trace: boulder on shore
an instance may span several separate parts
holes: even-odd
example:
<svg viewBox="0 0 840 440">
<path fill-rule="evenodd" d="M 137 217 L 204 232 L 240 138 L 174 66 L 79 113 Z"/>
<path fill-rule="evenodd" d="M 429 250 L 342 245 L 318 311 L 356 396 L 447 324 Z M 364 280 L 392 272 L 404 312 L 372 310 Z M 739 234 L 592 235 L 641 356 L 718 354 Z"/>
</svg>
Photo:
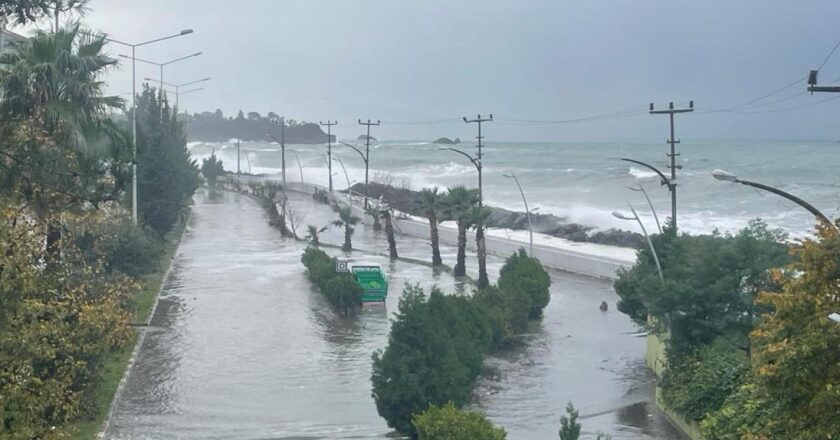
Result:
<svg viewBox="0 0 840 440">
<path fill-rule="evenodd" d="M 432 143 L 444 145 L 453 145 L 460 144 L 460 138 L 455 138 L 455 140 L 453 140 L 447 137 L 441 137 L 437 139 Z"/>
<path fill-rule="evenodd" d="M 643 243 L 644 237 L 637 233 L 615 229 L 603 230 L 596 230 L 592 227 L 570 222 L 566 218 L 553 215 L 535 213 L 532 217 L 534 231 L 576 242 L 585 242 L 632 248 L 636 248 Z M 400 188 L 376 182 L 370 182 L 368 190 L 370 197 L 375 198 L 382 196 L 387 200 L 391 207 L 404 212 L 422 217 L 424 213 L 418 208 L 420 195 L 418 191 L 414 191 L 408 188 Z M 495 207 L 488 206 L 490 213 L 487 223 L 487 227 L 517 230 L 528 230 L 528 216 L 523 212 L 517 212 Z M 352 189 L 358 192 L 364 191 L 364 184 L 356 183 Z"/>
</svg>

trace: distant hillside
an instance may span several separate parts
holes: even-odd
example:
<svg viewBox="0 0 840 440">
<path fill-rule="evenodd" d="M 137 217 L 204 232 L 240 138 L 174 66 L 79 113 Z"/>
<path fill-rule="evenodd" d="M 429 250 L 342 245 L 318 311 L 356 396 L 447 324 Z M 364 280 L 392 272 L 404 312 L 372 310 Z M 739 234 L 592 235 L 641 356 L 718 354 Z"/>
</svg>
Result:
<svg viewBox="0 0 840 440">
<path fill-rule="evenodd" d="M 187 116 L 188 139 L 192 141 L 219 142 L 237 138 L 247 141 L 262 141 L 267 139 L 266 134 L 270 132 L 279 138 L 280 134 L 279 116 L 270 111 L 265 117 L 256 112 L 249 112 L 246 116 L 241 110 L 236 117 L 225 117 L 220 109 L 215 112 L 204 112 Z M 286 119 L 285 140 L 290 144 L 315 144 L 327 142 L 327 135 L 318 124 Z M 335 134 L 331 139 L 335 142 Z"/>
</svg>

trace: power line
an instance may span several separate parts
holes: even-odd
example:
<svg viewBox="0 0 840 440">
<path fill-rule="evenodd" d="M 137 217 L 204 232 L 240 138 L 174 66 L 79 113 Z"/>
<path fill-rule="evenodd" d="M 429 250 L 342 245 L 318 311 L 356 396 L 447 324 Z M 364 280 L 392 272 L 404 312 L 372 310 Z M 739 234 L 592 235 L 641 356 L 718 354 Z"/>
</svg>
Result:
<svg viewBox="0 0 840 440">
<path fill-rule="evenodd" d="M 840 40 L 838 40 L 838 41 L 820 65 L 816 70 L 818 71 L 822 69 L 822 68 L 827 62 L 829 60 L 840 44 Z"/>
<path fill-rule="evenodd" d="M 596 120 L 609 119 L 615 119 L 640 115 L 646 113 L 645 107 L 647 106 L 641 105 L 613 112 L 577 118 L 561 120 L 545 120 L 527 119 L 505 118 L 498 118 L 495 120 L 505 123 L 532 124 L 563 124 Z"/>
<path fill-rule="evenodd" d="M 730 108 L 731 109 L 747 106 L 749 105 L 767 98 L 790 88 L 807 79 L 807 76 L 798 79 L 782 87 L 771 92 L 754 99 L 748 101 Z"/>
<path fill-rule="evenodd" d="M 420 121 L 380 121 L 384 124 L 389 125 L 428 125 L 444 123 L 450 123 L 461 122 L 461 117 L 452 117 L 448 118 L 434 120 Z"/>
<path fill-rule="evenodd" d="M 701 112 L 702 113 L 727 113 L 750 114 L 776 113 L 790 111 L 808 107 L 825 103 L 840 98 L 840 96 L 835 96 L 833 97 L 818 101 L 799 105 L 785 108 L 766 110 L 719 110 L 715 111 Z"/>
</svg>

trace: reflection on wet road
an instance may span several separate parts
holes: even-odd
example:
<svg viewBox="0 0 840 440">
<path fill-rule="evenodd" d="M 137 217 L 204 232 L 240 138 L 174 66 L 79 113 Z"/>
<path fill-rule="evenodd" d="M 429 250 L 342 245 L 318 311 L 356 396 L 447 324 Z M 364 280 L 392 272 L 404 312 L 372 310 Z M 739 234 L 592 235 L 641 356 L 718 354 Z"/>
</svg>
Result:
<svg viewBox="0 0 840 440">
<path fill-rule="evenodd" d="M 158 439 L 273 439 L 384 438 L 391 432 L 376 411 L 370 392 L 371 353 L 387 344 L 390 314 L 397 310 L 400 289 L 405 281 L 442 286 L 446 292 L 464 292 L 465 287 L 445 272 L 439 274 L 428 267 L 355 252 L 351 258 L 359 262 L 382 265 L 393 286 L 386 306 L 367 309 L 355 320 L 337 316 L 307 281 L 299 258 L 305 245 L 282 237 L 268 225 L 261 209 L 249 198 L 227 193 L 215 201 L 197 194 L 193 216 L 160 299 L 160 303 L 114 415 L 107 437 L 117 439 L 153 438 Z M 598 414 L 584 419 L 584 430 L 616 433 L 615 438 L 677 438 L 657 417 L 648 417 L 651 394 L 642 364 L 644 340 L 631 334 L 634 329 L 627 318 L 612 309 L 604 315 L 596 307 L 603 298 L 614 305 L 615 297 L 609 284 L 554 272 L 553 296 L 544 322 L 534 326 L 526 347 L 499 354 L 488 362 L 494 373 L 482 378 L 476 390 L 474 405 L 508 430 L 510 439 L 554 439 L 565 402 L 572 399 L 583 415 Z M 334 216 L 326 206 L 312 204 L 308 198 L 293 198 L 292 207 L 306 213 L 303 224 L 328 224 Z M 360 225 L 353 239 L 357 248 L 385 253 L 385 238 Z M 422 240 L 398 237 L 401 255 L 426 260 L 430 249 Z M 341 232 L 333 228 L 321 237 L 327 243 L 341 243 Z M 502 261 L 494 258 L 488 263 L 494 279 Z M 454 247 L 442 248 L 445 260 L 454 260 Z"/>
</svg>

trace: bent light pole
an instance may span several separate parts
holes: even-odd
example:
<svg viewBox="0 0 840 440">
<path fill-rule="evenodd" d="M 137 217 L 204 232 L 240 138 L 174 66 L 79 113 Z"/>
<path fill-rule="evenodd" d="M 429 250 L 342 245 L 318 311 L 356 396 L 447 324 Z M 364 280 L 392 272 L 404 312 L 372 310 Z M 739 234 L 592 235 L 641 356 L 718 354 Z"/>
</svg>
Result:
<svg viewBox="0 0 840 440">
<path fill-rule="evenodd" d="M 529 256 L 533 256 L 533 227 L 531 213 L 524 192 L 518 179 L 513 171 L 511 169 L 510 174 L 503 174 L 504 177 L 511 178 L 515 181 L 521 195 L 525 208 L 528 222 L 529 226 Z"/>
<path fill-rule="evenodd" d="M 675 183 L 661 171 L 652 165 L 638 160 L 626 158 L 620 158 L 624 161 L 640 165 L 653 171 L 659 176 L 661 186 L 667 185 L 668 189 L 671 194 L 672 227 L 676 234 L 676 217 L 677 213 L 675 192 L 676 190 L 676 183 Z M 658 216 L 657 218 L 657 224 L 659 227 Z M 646 191 L 644 196 L 648 197 Z M 651 203 L 651 208 L 653 211 L 653 207 Z M 661 225 L 660 227 L 660 233 L 661 231 Z M 648 202 L 650 203 L 649 197 Z"/>
<path fill-rule="evenodd" d="M 361 157 L 365 165 L 365 183 L 364 206 L 366 210 L 368 207 L 368 178 L 369 156 L 369 148 L 366 149 L 366 153 L 363 152 L 358 148 L 350 144 L 343 142 L 339 142 L 342 144 L 352 149 L 358 153 Z"/>
<path fill-rule="evenodd" d="M 132 210 L 132 218 L 135 225 L 138 223 L 138 186 L 137 163 L 137 132 L 136 101 L 136 48 L 142 46 L 186 35 L 194 33 L 192 29 L 183 29 L 180 33 L 139 43 L 129 43 L 100 35 L 104 40 L 131 48 L 132 72 L 132 139 L 133 149 Z"/>
<path fill-rule="evenodd" d="M 303 182 L 304 184 L 303 176 L 302 165 L 296 150 L 288 150 L 291 152 L 295 155 L 296 160 L 299 166 L 300 178 L 301 188 L 303 188 Z"/>
<path fill-rule="evenodd" d="M 661 235 L 662 231 L 660 222 L 656 211 L 646 191 L 640 182 L 638 188 L 630 186 L 626 187 L 631 191 L 642 192 L 645 197 L 652 212 L 659 232 Z"/>
<path fill-rule="evenodd" d="M 343 163 L 343 162 L 340 157 L 336 156 L 334 158 L 338 161 L 344 173 L 347 183 L 348 192 L 349 191 L 351 191 L 351 186 L 349 176 Z"/>
<path fill-rule="evenodd" d="M 807 210 L 821 221 L 832 227 L 836 230 L 840 231 L 836 225 L 825 215 L 812 205 L 798 197 L 774 187 L 755 182 L 739 179 L 735 174 L 717 169 L 712 172 L 713 177 L 718 180 L 737 183 L 767 191 L 780 196 L 793 202 Z"/>
<path fill-rule="evenodd" d="M 617 211 L 613 212 L 613 216 L 619 219 L 624 220 L 633 221 L 633 220 L 637 221 L 647 241 L 654 258 L 660 280 L 664 282 L 664 278 L 659 258 L 654 246 L 649 236 L 643 223 L 630 202 L 627 203 L 633 215 L 632 217 L 623 214 Z"/>
</svg>

